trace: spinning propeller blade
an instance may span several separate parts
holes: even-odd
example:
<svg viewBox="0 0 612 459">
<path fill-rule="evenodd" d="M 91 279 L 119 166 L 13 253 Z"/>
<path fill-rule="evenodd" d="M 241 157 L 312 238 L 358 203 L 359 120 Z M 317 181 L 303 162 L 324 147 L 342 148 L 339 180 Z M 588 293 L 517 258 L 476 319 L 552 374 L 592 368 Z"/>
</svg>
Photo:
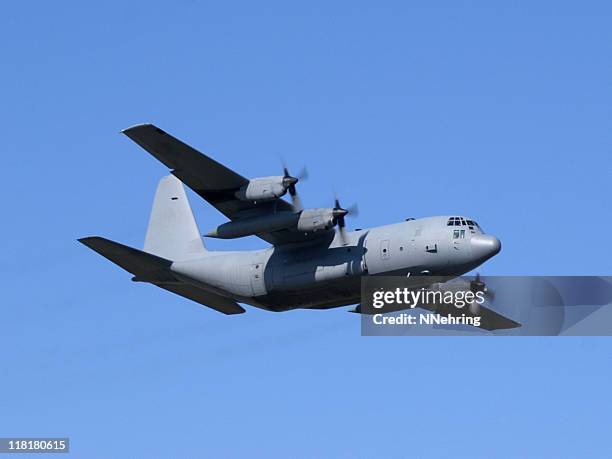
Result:
<svg viewBox="0 0 612 459">
<path fill-rule="evenodd" d="M 484 292 L 485 298 L 492 300 L 494 299 L 495 295 L 494 291 L 493 291 L 487 287 L 484 281 L 482 281 L 479 272 L 477 272 L 474 280 L 470 281 L 470 290 L 474 293 L 481 291 Z M 469 307 L 470 312 L 476 315 L 480 312 L 480 304 L 475 300 Z"/>
<path fill-rule="evenodd" d="M 345 217 L 348 215 L 354 216 L 358 215 L 358 208 L 356 204 L 354 204 L 347 209 L 341 207 L 338 197 L 336 195 L 332 213 L 334 220 L 338 227 L 340 238 L 342 245 L 346 245 L 348 243 L 347 239 L 346 230 L 346 226 Z"/>
<path fill-rule="evenodd" d="M 306 180 L 308 177 L 308 170 L 304 167 L 297 176 L 291 176 L 288 169 L 287 165 L 283 161 L 283 185 L 288 191 L 292 201 L 292 203 L 296 211 L 302 210 L 302 204 L 300 199 L 297 194 L 296 185 L 300 180 Z"/>
</svg>

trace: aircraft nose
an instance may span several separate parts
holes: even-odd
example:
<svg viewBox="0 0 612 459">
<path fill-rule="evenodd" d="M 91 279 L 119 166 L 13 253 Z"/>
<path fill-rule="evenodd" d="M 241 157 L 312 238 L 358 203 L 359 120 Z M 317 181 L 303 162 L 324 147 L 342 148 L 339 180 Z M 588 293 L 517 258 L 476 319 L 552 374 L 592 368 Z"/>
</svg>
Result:
<svg viewBox="0 0 612 459">
<path fill-rule="evenodd" d="M 472 256 L 480 260 L 486 260 L 496 255 L 501 249 L 501 241 L 496 237 L 491 235 L 477 234 L 472 236 L 471 240 L 470 240 Z"/>
</svg>

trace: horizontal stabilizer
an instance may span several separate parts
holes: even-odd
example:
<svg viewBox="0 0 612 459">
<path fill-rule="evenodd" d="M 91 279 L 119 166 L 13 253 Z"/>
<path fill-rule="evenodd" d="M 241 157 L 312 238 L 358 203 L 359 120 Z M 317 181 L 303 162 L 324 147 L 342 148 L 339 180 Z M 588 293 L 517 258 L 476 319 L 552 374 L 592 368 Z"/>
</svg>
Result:
<svg viewBox="0 0 612 459">
<path fill-rule="evenodd" d="M 246 312 L 241 306 L 231 299 L 220 295 L 203 290 L 185 283 L 175 284 L 161 284 L 156 284 L 156 285 L 171 292 L 184 297 L 228 315 L 239 314 Z"/>
<path fill-rule="evenodd" d="M 237 314 L 244 313 L 245 309 L 240 306 L 233 300 L 211 292 L 206 291 L 182 282 L 176 279 L 168 268 L 172 265 L 171 261 L 101 237 L 87 237 L 78 240 L 83 244 L 134 275 L 133 280 L 147 282 L 211 308 L 225 314 Z"/>
<path fill-rule="evenodd" d="M 119 266 L 138 277 L 147 278 L 154 272 L 168 270 L 172 263 L 171 261 L 124 245 L 101 237 L 94 236 L 79 239 L 79 241 L 88 247 Z"/>
</svg>

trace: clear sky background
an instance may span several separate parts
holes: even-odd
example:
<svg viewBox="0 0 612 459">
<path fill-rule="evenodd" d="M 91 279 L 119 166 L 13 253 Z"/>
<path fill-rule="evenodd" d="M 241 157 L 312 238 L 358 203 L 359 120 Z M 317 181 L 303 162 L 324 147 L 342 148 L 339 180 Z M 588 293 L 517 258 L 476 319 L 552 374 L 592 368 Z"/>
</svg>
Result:
<svg viewBox="0 0 612 459">
<path fill-rule="evenodd" d="M 503 252 L 480 269 L 484 274 L 611 275 L 610 157 L 612 8 L 609 2 L 274 2 L 6 2 L 0 14 L 0 118 L 3 158 L 1 241 L 0 436 L 69 436 L 76 457 L 310 457 L 314 456 L 471 457 L 610 457 L 612 340 L 589 338 L 361 338 L 358 317 L 342 309 L 273 314 L 251 308 L 242 316 L 226 317 L 154 287 L 130 282 L 130 275 L 76 242 L 77 237 L 100 235 L 141 248 L 155 186 L 166 169 L 118 131 L 138 122 L 154 123 L 249 177 L 281 173 L 281 156 L 296 170 L 307 164 L 311 178 L 299 187 L 306 206 L 330 206 L 335 188 L 346 205 L 358 201 L 361 213 L 349 225 L 365 227 L 436 214 L 468 214 L 503 241 Z M 218 212 L 189 193 L 202 232 L 224 221 Z M 208 242 L 215 249 L 265 247 L 258 239 Z"/>
</svg>

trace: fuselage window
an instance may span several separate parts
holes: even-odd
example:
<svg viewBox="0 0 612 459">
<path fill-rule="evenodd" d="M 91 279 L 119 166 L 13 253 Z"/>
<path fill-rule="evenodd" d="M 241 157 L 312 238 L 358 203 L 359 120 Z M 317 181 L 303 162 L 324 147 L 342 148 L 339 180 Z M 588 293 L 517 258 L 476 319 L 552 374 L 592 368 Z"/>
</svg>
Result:
<svg viewBox="0 0 612 459">
<path fill-rule="evenodd" d="M 454 230 L 453 233 L 453 239 L 464 239 L 465 237 L 465 230 Z"/>
</svg>

